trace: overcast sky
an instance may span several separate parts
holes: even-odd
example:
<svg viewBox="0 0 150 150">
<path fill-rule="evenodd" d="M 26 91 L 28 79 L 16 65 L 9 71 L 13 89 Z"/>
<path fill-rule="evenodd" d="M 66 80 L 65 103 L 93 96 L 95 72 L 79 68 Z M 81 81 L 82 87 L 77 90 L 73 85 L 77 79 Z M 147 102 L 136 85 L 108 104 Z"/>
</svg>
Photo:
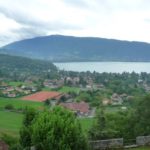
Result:
<svg viewBox="0 0 150 150">
<path fill-rule="evenodd" d="M 119 39 L 124 40 L 137 41 L 141 41 L 150 42 L 150 0 L 0 0 L 0 46 L 4 45 L 11 42 L 22 39 L 30 38 L 38 36 L 42 36 L 54 34 L 58 34 L 80 36 L 89 36 L 98 37 Z"/>
</svg>

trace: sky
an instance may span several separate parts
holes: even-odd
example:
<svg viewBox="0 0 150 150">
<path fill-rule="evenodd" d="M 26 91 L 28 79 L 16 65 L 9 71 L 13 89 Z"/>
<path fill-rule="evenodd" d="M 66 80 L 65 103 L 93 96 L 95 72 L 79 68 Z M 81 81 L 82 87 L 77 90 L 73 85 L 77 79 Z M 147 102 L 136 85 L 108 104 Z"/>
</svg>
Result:
<svg viewBox="0 0 150 150">
<path fill-rule="evenodd" d="M 45 36 L 55 34 L 68 35 L 84 37 L 86 36 L 91 37 L 98 37 L 116 39 L 132 41 L 139 41 L 150 42 L 150 0 L 0 0 L 0 46 L 2 46 L 12 42 L 24 39 L 31 38 L 39 36 Z"/>
</svg>

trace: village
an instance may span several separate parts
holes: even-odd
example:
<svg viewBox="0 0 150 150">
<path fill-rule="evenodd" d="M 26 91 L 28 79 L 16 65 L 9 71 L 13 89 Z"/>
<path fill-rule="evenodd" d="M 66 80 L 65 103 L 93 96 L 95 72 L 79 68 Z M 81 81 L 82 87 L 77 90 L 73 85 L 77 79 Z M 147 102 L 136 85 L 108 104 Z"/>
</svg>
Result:
<svg viewBox="0 0 150 150">
<path fill-rule="evenodd" d="M 31 78 L 24 81 L 23 82 L 19 81 L 15 81 L 5 80 L 1 79 L 0 86 L 0 97 L 11 98 L 16 98 L 22 100 L 24 100 L 42 102 L 47 105 L 53 107 L 51 106 L 59 105 L 64 107 L 74 112 L 77 116 L 88 117 L 93 117 L 95 112 L 96 107 L 100 105 L 100 104 L 107 107 L 108 106 L 120 106 L 121 110 L 126 110 L 127 108 L 125 104 L 128 102 L 132 101 L 134 99 L 134 95 L 128 94 L 129 93 L 124 93 L 110 92 L 110 90 L 106 84 L 102 83 L 95 83 L 93 79 L 89 76 L 86 76 L 81 79 L 81 77 L 79 77 L 75 76 L 75 77 L 68 76 L 66 77 L 62 77 L 59 79 L 44 79 L 40 81 L 39 83 L 37 78 L 36 80 Z M 150 91 L 150 87 L 146 82 L 142 80 L 138 80 L 136 84 L 137 88 L 143 88 L 145 92 L 149 92 Z M 107 84 L 107 82 L 109 81 L 105 80 Z"/>
</svg>

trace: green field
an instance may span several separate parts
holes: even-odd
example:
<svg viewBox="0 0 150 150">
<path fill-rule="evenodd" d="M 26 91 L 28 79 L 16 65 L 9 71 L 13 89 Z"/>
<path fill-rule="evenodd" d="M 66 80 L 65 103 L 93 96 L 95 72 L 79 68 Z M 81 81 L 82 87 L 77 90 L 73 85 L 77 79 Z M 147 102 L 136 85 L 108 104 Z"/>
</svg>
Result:
<svg viewBox="0 0 150 150">
<path fill-rule="evenodd" d="M 36 85 L 32 83 L 28 83 L 16 81 L 17 82 L 13 81 L 12 82 L 8 82 L 8 85 L 11 86 L 15 87 L 23 85 L 28 86 L 32 86 Z"/>
<path fill-rule="evenodd" d="M 0 111 L 0 136 L 2 133 L 6 133 L 11 135 L 16 136 L 19 134 L 19 130 L 21 126 L 23 117 L 23 114 L 19 113 L 4 111 Z"/>
<path fill-rule="evenodd" d="M 84 133 L 87 134 L 89 129 L 90 129 L 94 121 L 94 119 L 92 118 L 79 118 L 79 121 L 83 130 Z"/>
<path fill-rule="evenodd" d="M 23 85 L 24 83 L 25 82 L 21 82 L 17 81 L 19 82 L 9 82 L 8 85 L 16 87 L 17 86 Z"/>
<path fill-rule="evenodd" d="M 64 86 L 55 90 L 62 93 L 74 92 L 78 94 L 80 92 L 80 88 L 74 87 Z M 48 87 L 45 87 L 41 90 L 46 91 L 52 91 L 54 90 Z"/>
<path fill-rule="evenodd" d="M 79 93 L 80 92 L 80 88 L 74 87 L 63 86 L 62 88 L 57 91 L 64 93 L 72 92 Z"/>
<path fill-rule="evenodd" d="M 52 89 L 48 87 L 44 87 L 43 89 L 42 87 L 42 91 L 52 91 Z"/>
<path fill-rule="evenodd" d="M 39 108 L 43 106 L 43 103 L 39 102 L 29 101 L 21 100 L 17 98 L 6 98 L 0 97 L 0 107 L 1 109 L 5 107 L 6 105 L 10 104 L 14 106 L 14 108 L 18 109 L 23 108 L 27 107 L 25 106 L 30 107 L 30 106 L 34 108 Z"/>
<path fill-rule="evenodd" d="M 23 114 L 19 113 L 12 112 L 6 111 L 0 111 L 0 136 L 3 132 L 4 133 L 10 134 L 16 136 L 19 134 L 19 130 L 21 126 L 23 117 Z M 91 118 L 79 118 L 79 122 L 81 123 L 81 127 L 83 128 L 83 131 L 86 135 L 88 131 L 89 130 L 93 123 L 93 119 Z"/>
<path fill-rule="evenodd" d="M 0 134 L 5 133 L 7 133 L 15 136 L 19 134 L 18 133 L 22 123 L 23 114 L 14 112 L 11 112 L 4 110 L 5 106 L 9 104 L 13 106 L 13 108 L 17 110 L 18 109 L 22 109 L 26 107 L 32 107 L 38 109 L 44 106 L 43 103 L 39 102 L 28 101 L 20 100 L 16 98 L 4 98 L 0 97 Z"/>
</svg>

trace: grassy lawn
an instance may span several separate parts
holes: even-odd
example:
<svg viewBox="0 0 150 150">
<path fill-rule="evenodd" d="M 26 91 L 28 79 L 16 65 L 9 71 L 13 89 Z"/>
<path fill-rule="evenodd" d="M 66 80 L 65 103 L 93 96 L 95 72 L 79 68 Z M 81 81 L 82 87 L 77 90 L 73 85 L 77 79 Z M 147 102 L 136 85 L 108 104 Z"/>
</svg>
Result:
<svg viewBox="0 0 150 150">
<path fill-rule="evenodd" d="M 80 88 L 74 87 L 64 86 L 59 89 L 55 91 L 57 91 L 63 93 L 73 92 L 78 93 L 80 92 Z M 54 90 L 48 87 L 45 87 L 41 90 L 46 91 L 52 91 Z"/>
<path fill-rule="evenodd" d="M 80 92 L 80 88 L 74 87 L 63 86 L 62 88 L 57 91 L 64 93 L 72 92 L 79 93 Z"/>
<path fill-rule="evenodd" d="M 22 124 L 23 114 L 19 113 L 12 112 L 6 111 L 0 111 L 0 136 L 2 133 L 6 133 L 14 136 L 18 136 L 19 132 L 19 130 Z M 86 135 L 88 131 L 91 127 L 93 123 L 93 118 L 79 118 L 79 121 L 81 124 L 82 129 L 83 127 L 83 131 Z"/>
<path fill-rule="evenodd" d="M 7 83 L 11 86 L 15 86 L 13 87 L 19 86 L 25 83 L 23 82 L 18 82 L 20 81 L 16 82 L 11 82 Z"/>
<path fill-rule="evenodd" d="M 13 81 L 12 82 L 8 82 L 8 85 L 16 87 L 22 85 L 29 86 L 34 85 L 36 84 L 30 83 L 28 83 L 16 81 L 17 82 Z"/>
<path fill-rule="evenodd" d="M 108 106 L 104 109 L 106 109 L 106 111 L 112 113 L 112 112 L 116 112 L 122 109 L 120 108 L 123 106 Z"/>
<path fill-rule="evenodd" d="M 14 106 L 14 108 L 18 108 L 17 109 L 26 107 L 27 106 L 28 107 L 39 108 L 43 106 L 43 103 L 39 102 L 29 101 L 21 100 L 17 98 L 6 98 L 0 97 L 0 108 L 4 108 L 7 104 L 10 104 Z"/>
<path fill-rule="evenodd" d="M 88 130 L 91 128 L 94 121 L 94 119 L 92 118 L 79 118 L 79 121 L 83 130 L 84 133 L 87 134 Z"/>
<path fill-rule="evenodd" d="M 52 89 L 48 87 L 45 87 L 41 90 L 44 91 L 52 91 Z"/>
<path fill-rule="evenodd" d="M 17 136 L 19 132 L 19 130 L 22 124 L 23 114 L 19 113 L 4 111 L 0 111 L 0 136 L 2 133 L 6 133 L 14 136 Z"/>
</svg>

